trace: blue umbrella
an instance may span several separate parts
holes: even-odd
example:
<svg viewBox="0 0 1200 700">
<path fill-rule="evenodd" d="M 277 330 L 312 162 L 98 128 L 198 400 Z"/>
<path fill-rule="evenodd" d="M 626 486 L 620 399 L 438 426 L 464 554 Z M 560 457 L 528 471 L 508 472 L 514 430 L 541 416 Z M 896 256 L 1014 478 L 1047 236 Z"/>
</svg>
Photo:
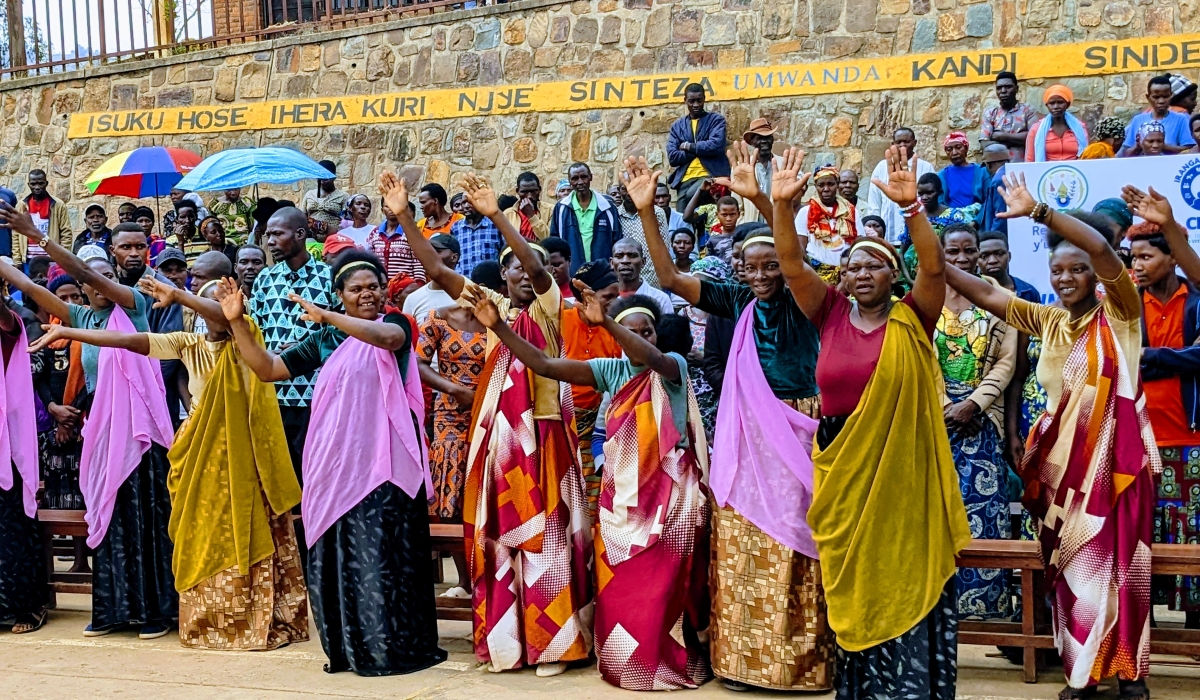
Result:
<svg viewBox="0 0 1200 700">
<path fill-rule="evenodd" d="M 216 191 L 244 187 L 261 183 L 287 184 L 306 179 L 334 179 L 336 175 L 299 151 L 281 147 L 226 149 L 206 158 L 176 184 L 176 188 L 191 191 Z"/>
</svg>

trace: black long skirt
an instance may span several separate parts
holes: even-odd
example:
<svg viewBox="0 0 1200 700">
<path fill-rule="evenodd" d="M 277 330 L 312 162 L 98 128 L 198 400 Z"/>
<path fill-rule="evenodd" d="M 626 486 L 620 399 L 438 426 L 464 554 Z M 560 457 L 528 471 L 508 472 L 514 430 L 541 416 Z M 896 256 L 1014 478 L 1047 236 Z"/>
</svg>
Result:
<svg viewBox="0 0 1200 700">
<path fill-rule="evenodd" d="M 0 490 L 0 621 L 10 621 L 18 616 L 40 612 L 48 604 L 48 590 L 37 521 L 25 514 L 23 499 L 23 480 L 14 467 L 14 484 L 10 490 Z"/>
<path fill-rule="evenodd" d="M 447 659 L 447 653 L 439 648 L 427 500 L 424 487 L 414 500 L 392 483 L 384 483 L 333 524 L 311 547 L 307 575 L 309 594 L 323 649 L 330 660 L 324 670 L 331 673 L 350 670 L 362 676 L 378 676 L 416 672 L 438 664 Z"/>
<path fill-rule="evenodd" d="M 119 489 L 112 517 L 103 542 L 95 549 L 93 564 L 92 628 L 98 631 L 123 625 L 170 624 L 178 617 L 178 595 L 175 589 L 172 568 L 173 546 L 168 533 L 171 510 L 171 502 L 167 486 L 169 467 L 166 449 L 154 443 L 143 456 L 141 463 Z"/>
</svg>

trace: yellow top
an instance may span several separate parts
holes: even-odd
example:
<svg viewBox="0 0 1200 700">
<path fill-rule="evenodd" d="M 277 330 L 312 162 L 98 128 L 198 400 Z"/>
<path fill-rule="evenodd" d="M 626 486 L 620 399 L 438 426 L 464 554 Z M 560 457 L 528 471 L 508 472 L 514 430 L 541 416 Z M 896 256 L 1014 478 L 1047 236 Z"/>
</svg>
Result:
<svg viewBox="0 0 1200 700">
<path fill-rule="evenodd" d="M 1141 321 L 1142 303 L 1136 286 L 1128 274 L 1122 272 L 1116 280 L 1098 279 L 1104 286 L 1105 293 L 1101 303 L 1086 314 L 1073 320 L 1065 309 L 1025 301 L 1014 296 L 1008 301 L 1007 322 L 1021 331 L 1042 338 L 1042 349 L 1037 368 L 1037 379 L 1047 394 L 1047 412 L 1055 414 L 1062 394 L 1062 371 L 1075 343 L 1084 332 L 1100 309 L 1104 308 L 1116 340 L 1121 348 L 1130 377 L 1138 377 L 1142 343 Z"/>
<path fill-rule="evenodd" d="M 174 544 L 173 567 L 177 591 L 186 591 L 219 572 L 236 566 L 241 574 L 248 574 L 250 566 L 271 556 L 275 550 L 266 507 L 276 514 L 288 513 L 300 500 L 300 487 L 292 466 L 273 384 L 259 381 L 243 363 L 234 343 L 221 343 L 201 394 L 196 395 L 191 417 L 180 430 L 168 454 L 171 467 L 167 482 L 172 501 L 169 534 Z M 252 326 L 258 342 L 262 343 L 261 331 Z M 183 360 L 191 351 L 179 353 Z"/>
<path fill-rule="evenodd" d="M 890 313 L 877 368 L 840 434 L 827 448 L 814 454 L 814 496 L 807 516 L 818 550 L 830 624 L 841 647 L 854 653 L 906 634 L 930 613 L 955 571 L 955 554 L 969 544 L 971 537 L 943 418 L 939 368 L 935 351 L 915 312 L 907 304 L 895 303 Z"/>
<path fill-rule="evenodd" d="M 531 318 L 540 328 L 547 341 L 545 352 L 547 357 L 560 358 L 561 340 L 561 318 L 562 296 L 557 284 L 551 284 L 550 289 L 543 294 L 539 294 L 528 309 Z M 535 419 L 561 420 L 560 395 L 561 387 L 558 381 L 535 375 L 534 381 Z M 502 317 L 510 323 L 519 315 L 521 309 L 512 305 L 509 299 L 485 287 L 476 287 L 495 303 Z M 487 338 L 486 355 L 490 355 L 500 343 L 495 334 L 489 333 Z M 468 308 L 467 304 L 460 299 L 459 305 Z"/>
<path fill-rule="evenodd" d="M 697 178 L 705 178 L 709 177 L 709 173 L 703 165 L 699 157 L 697 155 L 689 164 L 684 174 L 682 182 Z M 695 140 L 698 127 L 698 119 L 692 119 L 691 124 L 693 139 L 692 145 L 695 146 Z M 694 148 L 693 155 L 695 155 Z"/>
<path fill-rule="evenodd" d="M 148 333 L 150 350 L 148 356 L 160 360 L 181 360 L 188 372 L 188 389 L 193 399 L 193 411 L 197 402 L 196 399 L 201 396 L 221 350 L 229 341 L 215 343 L 208 341 L 204 335 L 180 331 L 162 334 L 158 333 Z"/>
</svg>

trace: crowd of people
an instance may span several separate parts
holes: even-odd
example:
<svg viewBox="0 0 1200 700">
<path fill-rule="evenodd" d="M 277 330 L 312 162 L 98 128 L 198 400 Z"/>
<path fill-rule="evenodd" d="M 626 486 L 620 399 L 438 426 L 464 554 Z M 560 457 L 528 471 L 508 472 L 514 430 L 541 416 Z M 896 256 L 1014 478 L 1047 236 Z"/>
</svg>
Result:
<svg viewBox="0 0 1200 700">
<path fill-rule="evenodd" d="M 1200 627 L 1200 582 L 1188 577 L 1150 578 L 1149 544 L 1198 541 L 1200 449 L 1196 399 L 1200 261 L 1164 197 L 1132 186 L 1090 211 L 1060 211 L 1039 200 L 1005 163 L 1196 151 L 1196 85 L 1178 75 L 1150 79 L 1147 110 L 1124 125 L 1106 118 L 1089 135 L 1063 85 L 1044 90 L 1045 118 L 1020 100 L 1016 75 L 1000 73 L 977 151 L 960 131 L 944 137 L 945 168 L 921 160 L 914 130 L 900 127 L 862 196 L 859 175 L 776 145 L 774 125 L 760 118 L 734 143 L 696 84 L 667 139 L 669 177 L 633 157 L 603 194 L 586 163 L 571 164 L 547 206 L 539 176 L 521 172 L 510 195 L 469 173 L 452 198 L 440 183 L 411 184 L 385 171 L 376 198 L 323 179 L 298 202 L 173 191 L 167 216 L 125 202 L 112 229 L 104 206 L 89 205 L 77 235 L 40 169 L 29 173 L 25 198 L 0 190 L 0 223 L 11 229 L 0 318 L 4 373 L 0 443 L 14 466 L 0 473 L 0 618 L 25 634 L 46 624 L 46 586 L 36 519 L 38 508 L 86 510 L 89 537 L 75 543 L 72 570 L 93 572 L 91 637 L 131 628 L 146 640 L 177 631 L 188 648 L 266 650 L 305 640 L 313 618 L 330 670 L 373 676 L 412 672 L 440 663 L 429 522 L 463 523 L 466 546 L 447 596 L 471 599 L 475 657 L 495 673 L 531 666 L 546 677 L 593 658 L 608 683 L 633 690 L 691 689 L 716 676 L 730 689 L 830 690 L 840 698 L 954 698 L 959 619 L 1015 619 L 1018 582 L 999 569 L 955 568 L 955 555 L 973 539 L 1038 539 L 1046 563 L 1067 698 L 1090 698 L 1100 681 L 1118 676 L 1123 698 L 1146 698 L 1152 603 L 1185 611 L 1187 627 Z M 1011 275 L 1006 222 L 1025 216 L 1048 228 L 1050 291 Z"/>
</svg>

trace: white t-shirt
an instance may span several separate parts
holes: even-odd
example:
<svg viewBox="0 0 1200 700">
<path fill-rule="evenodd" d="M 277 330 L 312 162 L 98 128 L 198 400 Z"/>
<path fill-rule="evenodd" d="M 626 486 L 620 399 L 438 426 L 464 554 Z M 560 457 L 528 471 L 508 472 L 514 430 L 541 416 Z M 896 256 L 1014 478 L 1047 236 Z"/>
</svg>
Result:
<svg viewBox="0 0 1200 700">
<path fill-rule="evenodd" d="M 344 235 L 352 239 L 358 248 L 367 248 L 366 242 L 368 235 L 376 229 L 377 225 L 369 224 L 362 227 L 348 227 L 338 230 L 337 233 Z"/>
<path fill-rule="evenodd" d="M 828 246 L 817 240 L 808 230 L 808 220 L 810 205 L 805 205 L 798 212 L 795 219 L 795 225 L 798 235 L 808 236 L 807 253 L 812 259 L 826 265 L 839 266 L 841 253 L 850 245 L 844 242 L 839 245 Z M 863 228 L 860 210 L 855 209 L 855 231 L 862 236 Z"/>
<path fill-rule="evenodd" d="M 663 291 L 652 286 L 644 280 L 641 285 L 635 293 L 640 295 L 644 295 L 655 300 L 663 315 L 670 315 L 674 313 L 674 306 L 669 296 Z"/>
<path fill-rule="evenodd" d="M 429 283 L 414 292 L 404 301 L 403 312 L 411 315 L 419 324 L 424 322 L 430 310 L 453 305 L 456 303 L 446 291 L 440 288 L 433 289 L 433 283 Z"/>
</svg>

